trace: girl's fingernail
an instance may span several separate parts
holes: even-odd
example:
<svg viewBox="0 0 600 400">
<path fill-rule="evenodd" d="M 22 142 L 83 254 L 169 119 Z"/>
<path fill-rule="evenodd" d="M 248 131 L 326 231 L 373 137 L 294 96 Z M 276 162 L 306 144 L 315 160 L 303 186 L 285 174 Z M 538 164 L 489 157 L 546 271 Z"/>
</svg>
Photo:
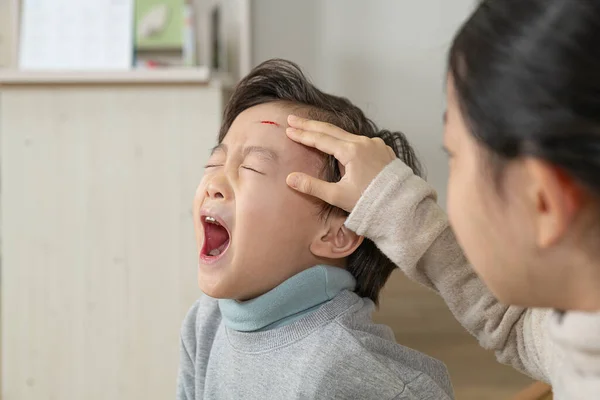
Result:
<svg viewBox="0 0 600 400">
<path fill-rule="evenodd" d="M 297 175 L 293 174 L 290 174 L 287 178 L 287 182 L 289 186 L 293 188 L 297 188 L 298 183 L 299 179 Z"/>
<path fill-rule="evenodd" d="M 290 114 L 288 117 L 288 122 L 290 123 L 294 123 L 299 121 L 299 118 L 297 116 Z"/>
<path fill-rule="evenodd" d="M 294 128 L 288 127 L 287 129 L 286 127 L 286 132 L 290 134 L 298 133 L 296 132 L 298 131 Z"/>
</svg>

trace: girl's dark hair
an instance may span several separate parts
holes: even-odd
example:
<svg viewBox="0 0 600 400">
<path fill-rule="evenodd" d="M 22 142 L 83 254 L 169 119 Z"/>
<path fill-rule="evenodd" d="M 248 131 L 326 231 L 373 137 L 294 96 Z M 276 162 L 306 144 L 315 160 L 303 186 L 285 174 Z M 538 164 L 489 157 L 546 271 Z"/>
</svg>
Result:
<svg viewBox="0 0 600 400">
<path fill-rule="evenodd" d="M 455 37 L 449 55 L 449 68 L 459 105 L 471 132 L 500 162 L 523 156 L 532 156 L 548 161 L 593 191 L 600 192 L 600 1 L 592 0 L 486 0 L 480 4 Z"/>
<path fill-rule="evenodd" d="M 273 102 L 281 102 L 300 107 L 309 118 L 330 123 L 339 127 L 348 132 L 371 138 L 380 137 L 416 174 L 421 175 L 421 168 L 412 148 L 402 133 L 378 129 L 374 122 L 367 118 L 364 113 L 347 99 L 322 92 L 313 85 L 297 65 L 289 61 L 280 59 L 273 59 L 264 62 L 252 70 L 236 87 L 225 108 L 223 121 L 217 141 L 222 142 L 236 117 L 245 110 L 256 105 Z M 357 280 L 356 293 L 362 297 L 367 297 L 377 303 L 380 291 L 396 266 L 380 251 L 372 241 L 365 238 L 363 242 L 349 258 L 347 264 L 347 269 Z M 324 156 L 326 160 L 321 178 L 334 183 L 342 178 L 336 159 L 331 156 Z M 323 211 L 325 218 L 332 212 L 344 212 L 325 204 Z"/>
</svg>

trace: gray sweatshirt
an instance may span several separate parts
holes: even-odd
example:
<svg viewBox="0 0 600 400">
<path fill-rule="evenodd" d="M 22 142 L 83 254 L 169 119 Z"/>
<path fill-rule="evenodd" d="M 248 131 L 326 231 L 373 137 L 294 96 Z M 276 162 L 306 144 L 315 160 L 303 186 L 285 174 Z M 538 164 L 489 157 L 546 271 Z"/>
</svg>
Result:
<svg viewBox="0 0 600 400">
<path fill-rule="evenodd" d="M 600 399 L 600 313 L 568 312 L 563 314 L 547 309 L 530 309 L 500 304 L 473 271 L 456 242 L 444 212 L 437 204 L 435 191 L 400 161 L 396 160 L 386 167 L 367 189 L 346 222 L 348 228 L 373 240 L 382 251 L 401 268 L 408 277 L 434 290 L 441 295 L 458 321 L 475 337 L 484 348 L 494 350 L 499 361 L 510 365 L 534 378 L 551 383 L 556 400 Z"/>
<path fill-rule="evenodd" d="M 439 361 L 395 343 L 393 334 L 388 327 L 374 324 L 370 318 L 375 306 L 371 300 L 361 298 L 351 291 L 344 290 L 314 311 L 288 325 L 264 331 L 245 332 L 232 329 L 224 324 L 217 300 L 204 296 L 195 303 L 184 321 L 181 336 L 181 358 L 177 394 L 178 400 L 221 399 L 267 400 L 272 399 L 374 399 L 453 400 L 452 390 L 445 366 Z"/>
</svg>

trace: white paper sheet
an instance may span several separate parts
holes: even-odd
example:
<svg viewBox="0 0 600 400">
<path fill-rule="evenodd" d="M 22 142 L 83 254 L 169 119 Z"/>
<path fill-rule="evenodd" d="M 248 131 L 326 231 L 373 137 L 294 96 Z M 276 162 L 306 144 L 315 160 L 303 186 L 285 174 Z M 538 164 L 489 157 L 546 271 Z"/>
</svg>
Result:
<svg viewBox="0 0 600 400">
<path fill-rule="evenodd" d="M 129 69 L 133 66 L 134 14 L 134 0 L 23 0 L 22 9 L 21 32 L 19 54 L 19 68 L 24 69 L 47 70 L 102 70 Z"/>
</svg>

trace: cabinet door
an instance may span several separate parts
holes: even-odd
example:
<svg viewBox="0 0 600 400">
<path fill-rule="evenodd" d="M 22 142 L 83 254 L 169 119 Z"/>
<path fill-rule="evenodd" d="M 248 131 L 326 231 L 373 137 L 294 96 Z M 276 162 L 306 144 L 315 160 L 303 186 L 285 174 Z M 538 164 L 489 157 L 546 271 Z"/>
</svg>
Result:
<svg viewBox="0 0 600 400">
<path fill-rule="evenodd" d="M 158 86 L 91 87 L 49 88 L 10 88 L 0 93 L 2 265 L 1 272 L 2 398 L 9 400 L 49 399 L 72 400 L 165 399 L 175 397 L 180 323 L 199 293 L 196 276 L 197 256 L 191 218 L 191 202 L 211 147 L 215 144 L 222 111 L 222 91 L 214 87 Z"/>
</svg>

